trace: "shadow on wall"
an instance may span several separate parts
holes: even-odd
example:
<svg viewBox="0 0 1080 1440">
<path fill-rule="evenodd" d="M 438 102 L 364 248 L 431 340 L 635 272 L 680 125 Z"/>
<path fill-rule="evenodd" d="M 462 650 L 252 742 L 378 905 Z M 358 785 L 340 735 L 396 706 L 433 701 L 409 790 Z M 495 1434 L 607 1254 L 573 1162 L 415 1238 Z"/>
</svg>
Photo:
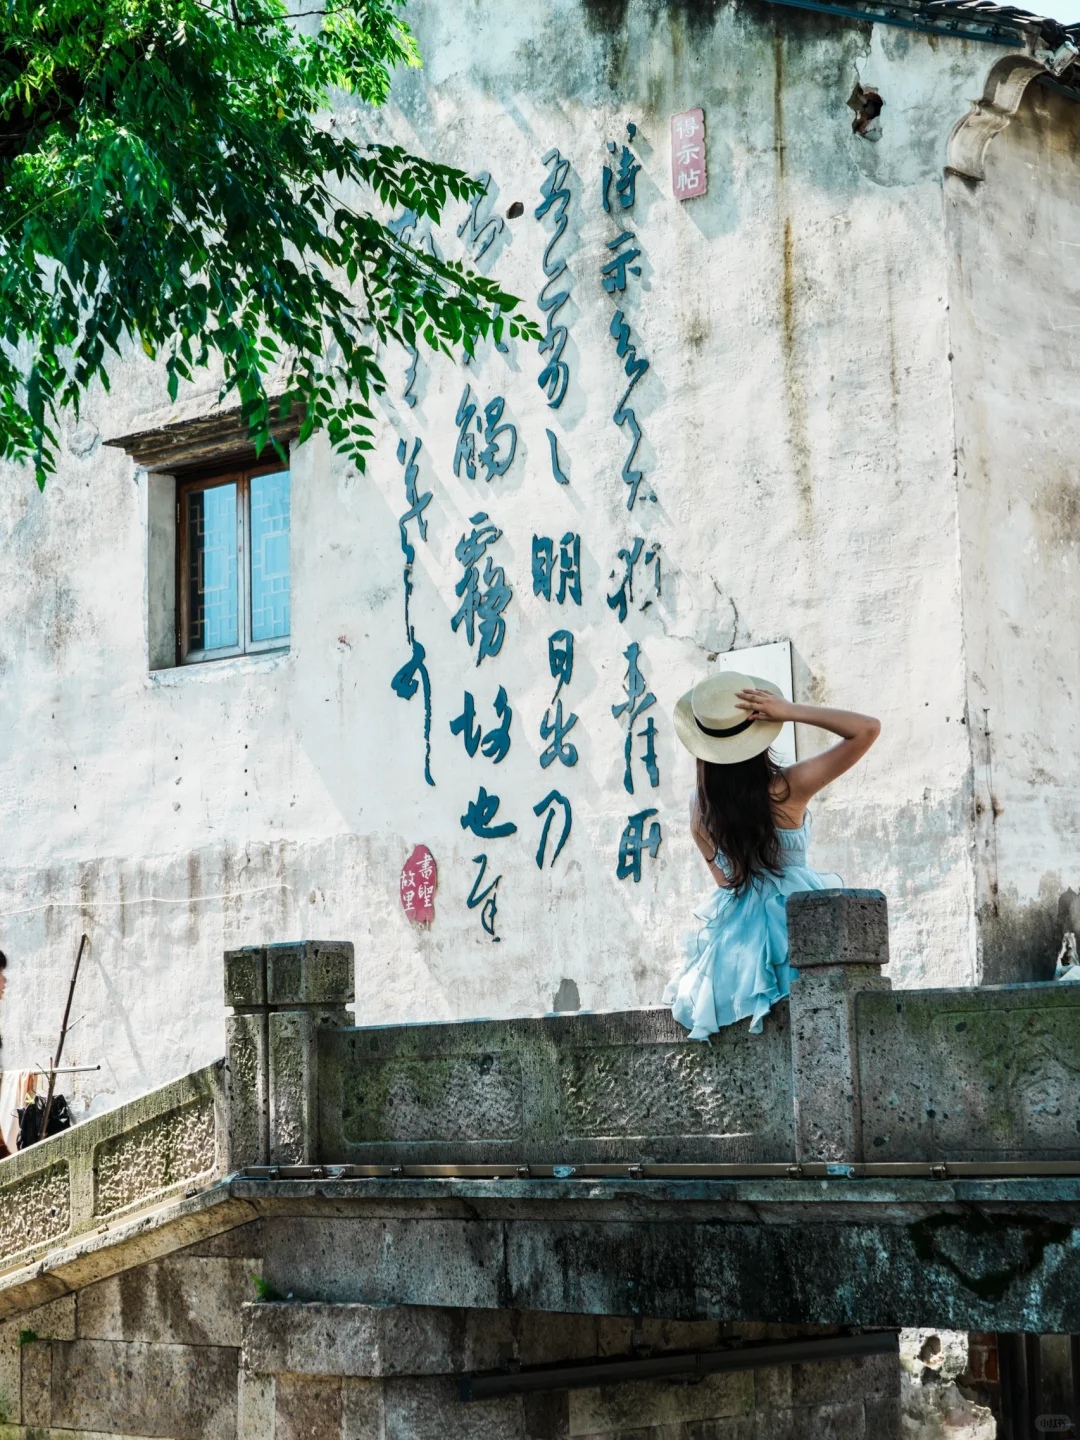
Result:
<svg viewBox="0 0 1080 1440">
<path fill-rule="evenodd" d="M 1014 890 L 1000 895 L 996 906 L 989 904 L 979 907 L 978 918 L 982 956 L 980 983 L 988 985 L 1050 981 L 1054 979 L 1056 962 L 1065 932 L 1080 933 L 1080 895 L 1070 887 L 1056 898 L 1045 888 L 1038 900 L 1027 904 L 1019 903 Z"/>
</svg>

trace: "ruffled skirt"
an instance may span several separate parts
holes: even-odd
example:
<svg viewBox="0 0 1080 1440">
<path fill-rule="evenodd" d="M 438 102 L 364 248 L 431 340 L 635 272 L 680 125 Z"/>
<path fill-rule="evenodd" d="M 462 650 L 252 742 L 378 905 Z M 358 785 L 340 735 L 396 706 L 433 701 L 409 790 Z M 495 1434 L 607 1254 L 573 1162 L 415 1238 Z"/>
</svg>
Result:
<svg viewBox="0 0 1080 1440">
<path fill-rule="evenodd" d="M 761 1033 L 763 1018 L 777 1001 L 786 996 L 797 973 L 789 964 L 785 901 L 792 893 L 842 887 L 840 876 L 815 871 L 807 865 L 785 865 L 781 875 L 763 877 L 742 895 L 718 886 L 694 912 L 698 925 L 681 935 L 685 962 L 664 991 L 663 1004 L 671 1006 L 674 1018 L 690 1031 L 691 1040 L 705 1040 L 719 1029 L 750 1017 L 750 1033 Z"/>
</svg>

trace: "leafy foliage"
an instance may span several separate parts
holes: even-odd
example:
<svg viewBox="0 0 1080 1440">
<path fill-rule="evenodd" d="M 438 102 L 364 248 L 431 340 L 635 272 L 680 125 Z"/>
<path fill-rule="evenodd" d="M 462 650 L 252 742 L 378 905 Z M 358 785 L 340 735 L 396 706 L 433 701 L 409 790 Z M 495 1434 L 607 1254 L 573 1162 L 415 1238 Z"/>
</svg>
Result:
<svg viewBox="0 0 1080 1440">
<path fill-rule="evenodd" d="M 281 1302 L 292 1299 L 292 1291 L 287 1295 L 282 1295 L 270 1282 L 260 1275 L 253 1273 L 249 1276 L 254 1285 L 256 1292 L 256 1303 L 272 1303 Z"/>
<path fill-rule="evenodd" d="M 468 200 L 479 186 L 460 171 L 410 155 L 398 147 L 357 145 L 326 113 L 335 87 L 376 106 L 387 98 L 392 67 L 419 63 L 414 41 L 399 12 L 402 0 L 329 0 L 312 35 L 280 0 L 10 0 L 0 15 L 0 457 L 34 462 L 39 486 L 55 467 L 56 425 L 65 409 L 78 416 L 81 396 L 95 379 L 106 385 L 127 340 L 165 361 L 170 393 L 217 357 L 224 377 L 221 398 L 236 396 L 258 449 L 268 442 L 273 418 L 300 409 L 302 440 L 319 428 L 362 469 L 371 444 L 372 396 L 385 387 L 373 339 L 469 350 L 491 330 L 537 339 L 539 331 L 493 280 L 405 245 L 371 211 L 371 199 L 437 220 L 449 200 Z M 267 393 L 267 376 L 281 365 L 286 377 L 277 408 Z"/>
</svg>

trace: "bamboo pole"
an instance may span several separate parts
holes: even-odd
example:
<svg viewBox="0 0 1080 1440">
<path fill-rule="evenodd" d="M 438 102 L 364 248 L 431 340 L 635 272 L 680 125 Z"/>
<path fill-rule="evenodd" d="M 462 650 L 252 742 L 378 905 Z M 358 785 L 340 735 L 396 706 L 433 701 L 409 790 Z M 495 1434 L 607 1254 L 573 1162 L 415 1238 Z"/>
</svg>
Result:
<svg viewBox="0 0 1080 1440">
<path fill-rule="evenodd" d="M 49 1121 L 53 1104 L 56 1074 L 62 1054 L 68 1026 L 73 997 L 83 954 L 89 937 L 84 933 L 81 938 L 67 997 L 57 1049 L 55 1055 L 50 1057 L 49 1081 L 45 1108 L 41 1128 L 40 1139 L 47 1138 Z"/>
</svg>

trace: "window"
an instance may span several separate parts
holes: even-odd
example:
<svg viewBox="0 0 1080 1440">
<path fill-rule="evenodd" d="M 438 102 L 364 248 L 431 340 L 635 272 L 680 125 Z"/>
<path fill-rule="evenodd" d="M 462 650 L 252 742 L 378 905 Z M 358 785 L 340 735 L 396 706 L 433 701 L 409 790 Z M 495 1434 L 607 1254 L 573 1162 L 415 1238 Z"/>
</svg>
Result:
<svg viewBox="0 0 1080 1440">
<path fill-rule="evenodd" d="M 279 463 L 219 473 L 211 478 L 177 479 L 177 623 L 178 657 L 182 664 L 287 647 L 290 630 L 290 571 L 289 567 L 290 475 Z"/>
</svg>

